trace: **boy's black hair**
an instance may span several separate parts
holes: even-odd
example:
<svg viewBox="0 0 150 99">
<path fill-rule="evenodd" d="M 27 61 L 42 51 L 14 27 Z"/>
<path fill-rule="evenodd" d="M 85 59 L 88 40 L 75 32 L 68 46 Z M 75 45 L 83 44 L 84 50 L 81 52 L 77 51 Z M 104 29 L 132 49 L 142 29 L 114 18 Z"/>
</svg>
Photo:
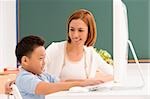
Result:
<svg viewBox="0 0 150 99">
<path fill-rule="evenodd" d="M 28 56 L 29 58 L 31 54 L 34 50 L 36 48 L 40 46 L 44 46 L 45 41 L 41 38 L 37 36 L 31 35 L 29 36 L 27 36 L 23 38 L 22 39 L 17 45 L 15 51 L 15 52 L 18 62 L 22 63 L 21 62 L 21 58 L 24 56 Z"/>
</svg>

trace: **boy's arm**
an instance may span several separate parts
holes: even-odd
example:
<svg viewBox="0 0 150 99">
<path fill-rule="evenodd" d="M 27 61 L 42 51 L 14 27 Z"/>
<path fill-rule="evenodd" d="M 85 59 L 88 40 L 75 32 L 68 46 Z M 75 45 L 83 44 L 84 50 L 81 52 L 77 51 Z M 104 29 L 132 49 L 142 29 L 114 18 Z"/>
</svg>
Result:
<svg viewBox="0 0 150 99">
<path fill-rule="evenodd" d="M 66 81 L 62 82 L 51 83 L 43 82 L 43 81 L 38 83 L 36 87 L 35 94 L 40 95 L 44 95 L 60 91 L 67 90 L 72 87 L 77 86 L 87 86 L 94 85 L 102 83 L 104 83 L 100 80 L 80 80 L 76 81 L 70 81 L 64 82 Z"/>
</svg>

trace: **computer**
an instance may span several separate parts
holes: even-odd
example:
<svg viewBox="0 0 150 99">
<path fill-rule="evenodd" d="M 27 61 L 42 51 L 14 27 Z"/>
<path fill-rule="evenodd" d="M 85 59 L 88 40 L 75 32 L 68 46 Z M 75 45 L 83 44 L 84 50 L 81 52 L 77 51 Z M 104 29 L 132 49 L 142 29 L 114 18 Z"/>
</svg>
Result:
<svg viewBox="0 0 150 99">
<path fill-rule="evenodd" d="M 106 83 L 94 86 L 92 86 L 86 87 L 91 91 L 95 91 L 100 90 L 98 91 L 107 90 L 122 90 L 133 89 L 142 88 L 144 85 L 144 79 L 142 71 L 136 55 L 135 51 L 131 42 L 129 39 L 128 24 L 128 18 L 127 9 L 125 5 L 122 1 L 123 0 L 113 0 L 113 59 L 114 73 L 114 77 L 113 81 L 106 82 Z M 128 49 L 130 48 L 134 58 L 137 65 L 138 69 L 141 79 L 141 81 L 142 83 L 134 85 L 129 82 L 127 74 L 128 56 Z M 134 76 L 133 79 L 134 81 Z"/>
<path fill-rule="evenodd" d="M 112 88 L 117 89 L 125 89 L 136 88 L 143 87 L 144 85 L 144 79 L 142 71 L 140 67 L 140 65 L 137 58 L 135 51 L 131 42 L 129 39 L 128 24 L 128 18 L 127 9 L 125 5 L 122 1 L 123 0 L 113 0 L 113 57 L 114 75 L 114 79 Z M 136 63 L 137 64 L 140 75 L 141 76 L 142 84 L 137 86 L 133 85 L 130 85 L 130 82 L 128 80 L 127 73 L 128 55 L 128 49 L 130 48 Z"/>
<path fill-rule="evenodd" d="M 127 77 L 126 78 L 127 72 L 128 55 L 128 27 L 127 10 L 125 4 L 120 0 L 113 0 L 113 58 L 114 74 L 114 82 L 116 83 L 120 83 L 120 84 L 125 82 Z"/>
</svg>

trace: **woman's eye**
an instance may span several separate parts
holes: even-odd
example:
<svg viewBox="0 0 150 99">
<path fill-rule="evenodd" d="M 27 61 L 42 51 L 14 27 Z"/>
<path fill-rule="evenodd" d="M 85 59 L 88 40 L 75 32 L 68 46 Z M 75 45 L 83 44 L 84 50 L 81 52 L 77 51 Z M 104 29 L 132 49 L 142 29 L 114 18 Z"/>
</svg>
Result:
<svg viewBox="0 0 150 99">
<path fill-rule="evenodd" d="M 74 29 L 70 29 L 70 31 L 74 31 Z"/>
<path fill-rule="evenodd" d="M 79 30 L 79 32 L 83 32 L 85 30 Z"/>
</svg>

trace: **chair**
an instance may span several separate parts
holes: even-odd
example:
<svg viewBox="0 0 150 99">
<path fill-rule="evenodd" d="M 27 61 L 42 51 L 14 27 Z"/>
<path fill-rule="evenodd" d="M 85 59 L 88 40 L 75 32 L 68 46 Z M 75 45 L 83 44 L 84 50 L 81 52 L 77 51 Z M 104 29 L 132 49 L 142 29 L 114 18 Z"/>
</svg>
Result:
<svg viewBox="0 0 150 99">
<path fill-rule="evenodd" d="M 14 97 L 14 99 L 23 99 L 16 85 L 14 84 L 11 85 L 12 89 L 12 93 Z M 10 97 L 7 98 L 10 99 Z"/>
</svg>

